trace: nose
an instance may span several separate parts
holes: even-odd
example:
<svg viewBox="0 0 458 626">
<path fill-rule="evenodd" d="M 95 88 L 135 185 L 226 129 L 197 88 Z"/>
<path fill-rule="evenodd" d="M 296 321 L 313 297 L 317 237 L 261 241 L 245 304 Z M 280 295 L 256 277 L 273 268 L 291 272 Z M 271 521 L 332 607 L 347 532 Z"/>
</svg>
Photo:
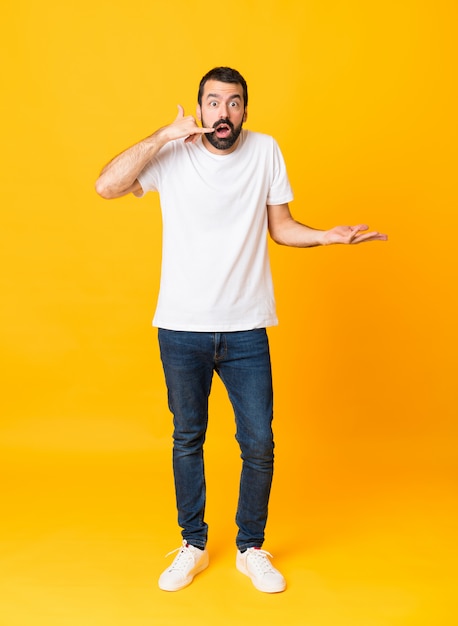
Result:
<svg viewBox="0 0 458 626">
<path fill-rule="evenodd" d="M 228 117 L 229 109 L 226 103 L 221 103 L 220 106 L 220 111 L 219 111 L 221 119 L 222 118 L 226 118 Z"/>
</svg>

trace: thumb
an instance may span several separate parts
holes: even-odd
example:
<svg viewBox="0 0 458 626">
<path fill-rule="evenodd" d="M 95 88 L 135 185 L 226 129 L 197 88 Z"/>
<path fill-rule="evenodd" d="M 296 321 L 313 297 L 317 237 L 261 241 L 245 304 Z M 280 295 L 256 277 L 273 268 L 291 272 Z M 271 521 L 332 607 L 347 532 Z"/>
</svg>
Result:
<svg viewBox="0 0 458 626">
<path fill-rule="evenodd" d="M 179 104 L 177 105 L 178 111 L 177 118 L 175 119 L 182 119 L 184 116 L 184 111 L 183 107 Z"/>
<path fill-rule="evenodd" d="M 350 228 L 356 233 L 363 231 L 368 230 L 368 225 L 364 224 L 359 224 Z"/>
</svg>

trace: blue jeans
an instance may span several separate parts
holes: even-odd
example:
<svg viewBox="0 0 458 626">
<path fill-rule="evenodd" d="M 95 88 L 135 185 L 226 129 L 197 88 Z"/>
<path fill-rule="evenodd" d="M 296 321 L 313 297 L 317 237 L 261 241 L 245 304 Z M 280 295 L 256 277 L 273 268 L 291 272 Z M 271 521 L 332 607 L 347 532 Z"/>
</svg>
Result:
<svg viewBox="0 0 458 626">
<path fill-rule="evenodd" d="M 272 379 L 268 339 L 265 329 L 223 333 L 175 331 L 159 329 L 158 335 L 161 355 L 168 391 L 169 407 L 174 417 L 173 450 L 173 464 L 179 524 L 184 540 L 201 549 L 206 546 L 208 527 L 204 519 L 206 495 L 203 450 L 208 420 L 208 402 L 214 370 L 218 374 L 226 388 L 235 413 L 236 435 L 241 451 L 242 465 L 236 521 L 238 528 L 236 543 L 238 548 L 261 547 L 263 543 L 273 471 L 274 446 L 272 429 L 273 407 Z"/>
</svg>

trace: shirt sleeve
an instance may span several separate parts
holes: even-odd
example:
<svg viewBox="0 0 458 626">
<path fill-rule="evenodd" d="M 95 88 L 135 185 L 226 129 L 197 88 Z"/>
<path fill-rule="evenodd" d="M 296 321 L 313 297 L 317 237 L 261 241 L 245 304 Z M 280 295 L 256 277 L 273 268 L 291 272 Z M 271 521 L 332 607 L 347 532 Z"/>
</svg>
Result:
<svg viewBox="0 0 458 626">
<path fill-rule="evenodd" d="M 157 165 L 156 158 L 150 161 L 140 173 L 137 178 L 140 184 L 143 192 L 136 195 L 141 198 L 144 195 L 149 191 L 158 191 L 158 184 Z"/>
<path fill-rule="evenodd" d="M 175 142 L 170 142 L 163 147 L 144 168 L 137 177 L 138 180 L 142 188 L 143 193 L 137 195 L 141 197 L 149 191 L 160 191 L 161 183 L 162 178 L 174 155 L 175 147 Z"/>
<path fill-rule="evenodd" d="M 288 177 L 285 162 L 281 151 L 276 141 L 273 138 L 273 157 L 272 161 L 273 173 L 272 183 L 268 194 L 267 201 L 267 205 L 277 205 L 286 203 L 292 201 L 294 197 L 293 192 Z"/>
</svg>

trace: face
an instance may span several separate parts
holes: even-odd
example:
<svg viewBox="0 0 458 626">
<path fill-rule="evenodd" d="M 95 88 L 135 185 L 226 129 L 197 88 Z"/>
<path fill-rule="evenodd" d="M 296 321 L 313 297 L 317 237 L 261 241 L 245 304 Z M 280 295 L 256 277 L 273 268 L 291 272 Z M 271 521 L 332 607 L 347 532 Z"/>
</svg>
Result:
<svg viewBox="0 0 458 626">
<path fill-rule="evenodd" d="M 240 133 L 247 116 L 244 104 L 242 85 L 209 80 L 205 83 L 202 98 L 202 105 L 197 107 L 197 117 L 205 128 L 215 127 L 215 132 L 203 135 L 203 143 L 211 152 L 219 154 L 227 154 L 233 151 L 237 146 Z"/>
</svg>

